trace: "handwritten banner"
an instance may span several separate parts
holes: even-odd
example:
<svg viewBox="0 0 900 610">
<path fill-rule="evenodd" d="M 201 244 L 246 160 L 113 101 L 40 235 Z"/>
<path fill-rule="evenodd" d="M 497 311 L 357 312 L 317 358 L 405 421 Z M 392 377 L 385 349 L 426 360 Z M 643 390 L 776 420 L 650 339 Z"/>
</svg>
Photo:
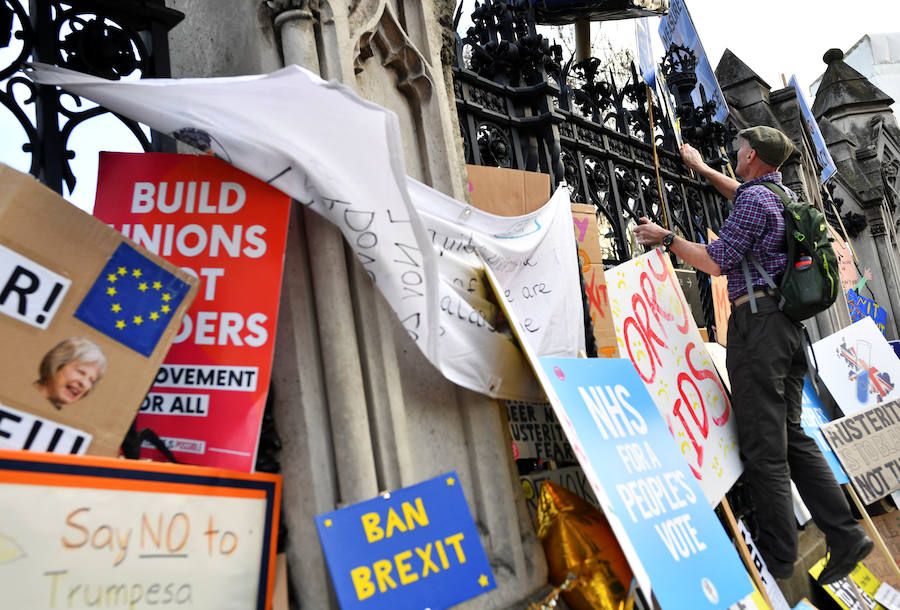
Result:
<svg viewBox="0 0 900 610">
<path fill-rule="evenodd" d="M 710 504 L 716 505 L 739 477 L 742 467 L 739 456 L 736 426 L 731 415 L 731 406 L 686 303 L 670 261 L 660 248 L 606 271 L 612 312 L 621 353 L 627 355 L 649 392 Z"/>
<path fill-rule="evenodd" d="M 495 588 L 496 584 L 456 473 L 450 472 L 421 483 L 315 517 L 316 525 L 341 608 L 345 610 L 356 608 L 446 608 Z"/>
<path fill-rule="evenodd" d="M 900 403 L 895 401 L 879 405 L 874 405 L 856 413 L 822 425 L 823 435 L 838 457 L 851 482 L 865 504 L 870 504 L 900 488 Z"/>
<path fill-rule="evenodd" d="M 648 594 L 651 588 L 661 607 L 708 608 L 726 608 L 743 599 L 752 592 L 753 587 L 731 543 L 714 513 L 705 503 L 699 484 L 689 470 L 645 386 L 629 361 L 622 359 L 574 359 L 540 358 L 541 378 L 604 512 L 642 589 Z"/>
<path fill-rule="evenodd" d="M 290 199 L 282 193 L 216 158 L 194 155 L 101 153 L 95 215 L 140 245 L 181 267 L 200 281 L 200 292 L 186 315 L 138 415 L 138 426 L 152 428 L 181 462 L 250 472 L 254 469 L 259 431 L 268 391 L 274 348 Z M 165 459 L 150 445 L 141 450 L 145 457 Z M 139 284 L 148 295 L 156 290 L 156 283 Z"/>
<path fill-rule="evenodd" d="M 271 601 L 280 498 L 280 476 L 267 474 L 247 475 L 206 468 L 115 459 L 0 451 L 0 512 L 4 517 L 0 530 L 0 580 L 3 584 L 4 607 L 22 608 L 187 606 L 239 610 L 268 608 Z"/>
</svg>

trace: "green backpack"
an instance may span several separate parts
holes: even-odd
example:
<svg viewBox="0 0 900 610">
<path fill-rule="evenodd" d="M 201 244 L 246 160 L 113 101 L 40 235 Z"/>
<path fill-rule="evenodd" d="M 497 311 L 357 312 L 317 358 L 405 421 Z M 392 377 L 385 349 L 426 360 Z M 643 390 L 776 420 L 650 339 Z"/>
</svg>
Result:
<svg viewBox="0 0 900 610">
<path fill-rule="evenodd" d="M 775 289 L 779 299 L 779 308 L 793 320 L 799 322 L 827 309 L 835 302 L 839 289 L 837 256 L 831 244 L 833 240 L 829 235 L 827 222 L 822 212 L 809 203 L 797 201 L 787 194 L 781 186 L 772 182 L 763 182 L 762 184 L 779 196 L 783 202 L 787 248 L 787 262 L 780 286 L 776 286 L 773 280 L 749 251 L 747 256 L 771 288 Z M 749 286 L 750 278 L 746 262 L 742 261 L 745 276 Z M 757 312 L 752 290 L 749 291 L 752 311 Z"/>
</svg>

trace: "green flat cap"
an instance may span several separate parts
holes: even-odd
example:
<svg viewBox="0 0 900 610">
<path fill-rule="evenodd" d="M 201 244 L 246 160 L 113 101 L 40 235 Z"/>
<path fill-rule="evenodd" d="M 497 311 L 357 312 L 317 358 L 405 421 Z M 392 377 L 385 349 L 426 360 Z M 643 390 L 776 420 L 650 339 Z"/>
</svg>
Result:
<svg viewBox="0 0 900 610">
<path fill-rule="evenodd" d="M 739 131 L 739 137 L 745 139 L 761 160 L 774 167 L 778 167 L 785 162 L 793 150 L 793 145 L 788 137 L 777 129 L 766 126 L 757 126 Z"/>
</svg>

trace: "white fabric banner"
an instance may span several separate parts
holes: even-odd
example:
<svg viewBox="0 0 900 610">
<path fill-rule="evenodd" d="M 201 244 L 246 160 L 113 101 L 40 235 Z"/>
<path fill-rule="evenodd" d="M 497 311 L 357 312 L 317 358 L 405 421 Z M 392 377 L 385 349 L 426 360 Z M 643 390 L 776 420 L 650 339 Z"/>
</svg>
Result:
<svg viewBox="0 0 900 610">
<path fill-rule="evenodd" d="M 729 401 L 689 309 L 668 256 L 660 248 L 606 271 L 607 287 L 620 353 L 628 357 L 646 385 L 650 394 L 676 440 L 691 470 L 697 479 L 711 506 L 718 504 L 740 475 L 743 468 L 739 456 L 736 426 Z"/>
<path fill-rule="evenodd" d="M 36 63 L 29 75 L 40 84 L 56 85 L 218 157 L 263 180 L 311 208 L 337 226 L 420 350 L 449 380 L 474 391 L 506 399 L 539 400 L 544 396 L 511 336 L 495 331 L 497 308 L 487 301 L 487 288 L 482 284 L 477 250 L 502 281 L 512 306 L 531 324 L 531 342 L 541 356 L 575 356 L 584 346 L 583 318 L 569 200 L 565 189 L 559 190 L 543 208 L 523 217 L 505 218 L 483 213 L 406 177 L 396 114 L 358 97 L 348 87 L 327 81 L 294 65 L 266 75 L 197 79 L 146 79 L 138 81 L 111 81 Z"/>
</svg>

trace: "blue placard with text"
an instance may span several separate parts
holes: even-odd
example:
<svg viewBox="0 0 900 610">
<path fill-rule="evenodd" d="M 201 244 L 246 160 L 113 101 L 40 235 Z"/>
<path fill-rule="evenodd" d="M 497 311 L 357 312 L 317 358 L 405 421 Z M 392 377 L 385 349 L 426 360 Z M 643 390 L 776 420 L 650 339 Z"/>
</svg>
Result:
<svg viewBox="0 0 900 610">
<path fill-rule="evenodd" d="M 341 609 L 447 608 L 495 588 L 496 584 L 456 472 L 450 472 L 421 483 L 315 517 L 315 522 Z"/>
<path fill-rule="evenodd" d="M 601 489 L 601 501 L 614 532 L 634 570 L 636 554 L 661 608 L 726 609 L 752 593 L 753 586 L 733 546 L 716 517 L 663 419 L 630 361 L 623 359 L 590 359 L 540 358 L 540 364 L 552 386 L 551 402 L 562 411 L 574 429 L 585 472 Z M 693 415 L 701 420 L 706 416 L 698 412 Z"/>
<path fill-rule="evenodd" d="M 825 440 L 821 431 L 821 426 L 832 421 L 825 411 L 822 402 L 808 379 L 804 378 L 801 406 L 801 425 L 806 435 L 814 439 L 839 484 L 850 483 L 849 479 L 840 465 L 836 455 L 830 446 Z"/>
</svg>

